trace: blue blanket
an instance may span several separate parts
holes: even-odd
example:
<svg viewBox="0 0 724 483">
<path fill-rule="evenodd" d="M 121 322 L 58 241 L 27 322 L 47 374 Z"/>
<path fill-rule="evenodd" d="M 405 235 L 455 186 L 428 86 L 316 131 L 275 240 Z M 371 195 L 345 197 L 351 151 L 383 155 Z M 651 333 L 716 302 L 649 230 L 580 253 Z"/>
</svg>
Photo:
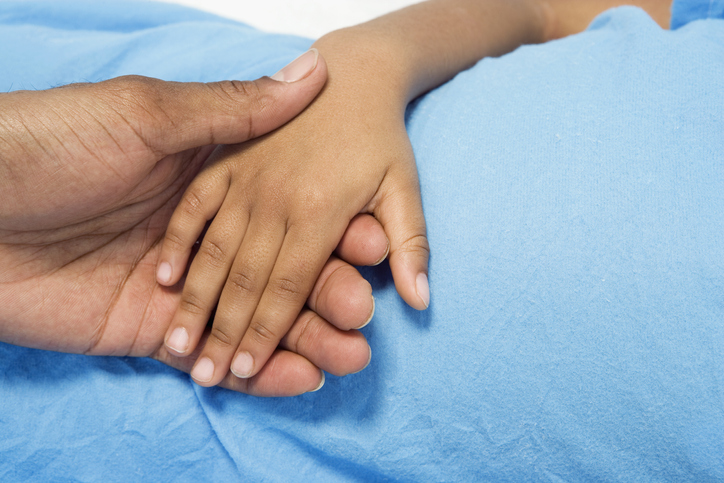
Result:
<svg viewBox="0 0 724 483">
<path fill-rule="evenodd" d="M 724 479 L 724 242 L 724 0 L 675 3 L 671 32 L 663 31 L 639 9 L 621 8 L 602 14 L 584 34 L 539 46 L 527 46 L 499 59 L 487 59 L 414 103 L 408 111 L 408 127 L 417 157 L 432 254 L 430 269 L 432 304 L 423 314 L 407 308 L 395 292 L 387 266 L 364 270 L 375 291 L 378 312 L 365 331 L 374 356 L 365 372 L 343 378 L 329 376 L 322 391 L 290 399 L 262 399 L 194 385 L 187 376 L 150 360 L 87 357 L 38 351 L 0 344 L 0 480 L 5 481 L 466 481 L 497 480 L 587 481 L 591 480 L 708 481 Z M 311 45 L 308 39 L 268 34 L 204 13 L 164 4 L 75 1 L 0 2 L 0 90 L 40 89 L 71 82 L 95 81 L 130 73 L 184 81 L 254 78 L 274 72 Z"/>
</svg>

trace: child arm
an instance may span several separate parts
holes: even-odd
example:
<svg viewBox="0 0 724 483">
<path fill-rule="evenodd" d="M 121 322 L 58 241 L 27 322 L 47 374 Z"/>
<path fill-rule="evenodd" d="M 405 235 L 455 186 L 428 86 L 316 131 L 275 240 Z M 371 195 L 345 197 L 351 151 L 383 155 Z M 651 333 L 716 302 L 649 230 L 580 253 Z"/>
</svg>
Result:
<svg viewBox="0 0 724 483">
<path fill-rule="evenodd" d="M 182 240 L 187 247 L 196 240 L 183 232 L 199 233 L 211 214 L 215 217 L 203 239 L 201 253 L 192 264 L 184 290 L 183 301 L 168 331 L 187 327 L 199 334 L 218 299 L 212 332 L 191 375 L 202 385 L 216 385 L 230 369 L 239 377 L 251 377 L 260 370 L 301 309 L 322 266 L 335 247 L 351 218 L 360 213 L 371 213 L 381 222 L 390 241 L 390 265 L 398 293 L 415 309 L 425 309 L 429 303 L 427 272 L 429 251 L 414 158 L 404 124 L 404 111 L 410 100 L 445 81 L 485 56 L 502 55 L 525 43 L 541 42 L 560 34 L 565 12 L 560 3 L 531 0 L 430 0 L 354 27 L 327 34 L 313 45 L 327 62 L 329 77 L 325 89 L 306 111 L 282 128 L 255 142 L 222 148 L 186 192 L 186 199 L 207 217 L 181 212 L 170 224 L 167 239 Z M 173 243 L 165 243 L 162 260 L 177 260 L 171 284 L 179 280 L 187 259 L 174 255 Z M 592 2 L 587 14 L 600 13 L 602 2 Z M 189 351 L 197 342 L 192 335 Z"/>
</svg>

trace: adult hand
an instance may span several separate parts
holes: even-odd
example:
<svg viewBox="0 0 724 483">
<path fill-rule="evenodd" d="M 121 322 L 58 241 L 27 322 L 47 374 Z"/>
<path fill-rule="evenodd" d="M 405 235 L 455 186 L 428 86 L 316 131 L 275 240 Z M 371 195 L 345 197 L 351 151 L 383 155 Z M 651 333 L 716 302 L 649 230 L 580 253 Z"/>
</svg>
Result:
<svg viewBox="0 0 724 483">
<path fill-rule="evenodd" d="M 180 359 L 172 357 L 163 349 L 163 337 L 180 300 L 180 284 L 167 288 L 156 285 L 155 276 L 160 241 L 182 193 L 217 145 L 243 142 L 270 131 L 294 117 L 315 97 L 326 81 L 326 66 L 322 60 L 312 67 L 292 64 L 273 79 L 263 78 L 258 81 L 180 84 L 139 77 L 123 77 L 95 84 L 82 84 L 38 92 L 16 92 L 0 95 L 0 192 L 4 193 L 0 215 L 0 341 L 36 348 L 94 355 L 151 356 L 181 370 L 190 368 L 196 356 Z M 296 352 L 279 349 L 258 377 L 243 381 L 230 377 L 223 382 L 227 387 L 258 395 L 292 395 L 314 390 L 324 379 L 317 367 L 341 375 L 362 369 L 369 361 L 369 348 L 360 332 L 347 330 L 363 325 L 374 309 L 370 286 L 350 265 L 332 257 L 319 278 L 308 304 L 281 345 Z M 337 252 L 356 264 L 371 264 L 384 256 L 387 244 L 382 228 L 369 218 L 360 218 L 350 225 L 350 231 Z"/>
</svg>

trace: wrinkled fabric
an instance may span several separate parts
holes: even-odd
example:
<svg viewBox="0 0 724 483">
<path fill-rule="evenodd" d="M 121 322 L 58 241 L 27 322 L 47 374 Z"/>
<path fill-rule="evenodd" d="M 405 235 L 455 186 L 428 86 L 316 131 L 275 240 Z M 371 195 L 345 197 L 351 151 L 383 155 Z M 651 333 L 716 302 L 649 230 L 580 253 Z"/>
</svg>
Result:
<svg viewBox="0 0 724 483">
<path fill-rule="evenodd" d="M 724 0 L 674 0 L 672 7 L 671 29 L 677 29 L 693 21 L 708 19 L 719 19 L 724 18 Z"/>
<path fill-rule="evenodd" d="M 411 104 L 406 120 L 417 160 L 432 253 L 430 263 L 431 307 L 423 313 L 407 308 L 395 292 L 387 265 L 362 270 L 375 289 L 377 313 L 364 332 L 372 346 L 373 362 L 364 372 L 343 378 L 330 376 L 320 392 L 289 399 L 262 399 L 194 385 L 187 376 L 149 360 L 57 354 L 0 344 L 0 481 L 250 480 L 255 481 L 588 481 L 592 480 L 709 481 L 724 479 L 724 211 L 724 21 L 711 18 L 664 32 L 640 9 L 619 8 L 599 16 L 585 33 L 544 45 L 527 46 L 498 59 L 487 59 Z M 253 78 L 274 72 L 311 45 L 308 39 L 267 34 L 209 15 L 169 5 L 51 1 L 47 2 L 0 2 L 0 40 L 14 49 L 0 49 L 0 90 L 39 88 L 133 73 L 184 81 Z"/>
</svg>

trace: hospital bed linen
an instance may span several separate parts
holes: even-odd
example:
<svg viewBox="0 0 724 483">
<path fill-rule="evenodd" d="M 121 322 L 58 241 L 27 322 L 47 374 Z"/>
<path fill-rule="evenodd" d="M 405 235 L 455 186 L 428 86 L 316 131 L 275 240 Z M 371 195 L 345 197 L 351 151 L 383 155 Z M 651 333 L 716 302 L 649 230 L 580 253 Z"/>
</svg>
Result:
<svg viewBox="0 0 724 483">
<path fill-rule="evenodd" d="M 0 481 L 714 481 L 724 479 L 724 126 L 724 24 L 721 1 L 677 3 L 671 32 L 663 31 L 639 9 L 619 8 L 601 15 L 584 34 L 538 46 L 527 46 L 501 58 L 486 60 L 410 105 L 406 120 L 418 163 L 432 254 L 430 263 L 431 307 L 423 313 L 409 309 L 396 294 L 387 265 L 362 270 L 375 290 L 377 313 L 364 332 L 372 346 L 373 362 L 364 372 L 343 378 L 330 376 L 320 392 L 287 399 L 261 399 L 193 384 L 188 376 L 150 360 L 51 353 L 0 344 Z M 140 74 L 185 82 L 253 78 L 272 73 L 310 46 L 310 39 L 265 33 L 209 14 L 165 4 L 79 1 L 0 1 L 0 90 L 42 89 L 76 81 L 96 81 L 124 74 Z"/>
</svg>

